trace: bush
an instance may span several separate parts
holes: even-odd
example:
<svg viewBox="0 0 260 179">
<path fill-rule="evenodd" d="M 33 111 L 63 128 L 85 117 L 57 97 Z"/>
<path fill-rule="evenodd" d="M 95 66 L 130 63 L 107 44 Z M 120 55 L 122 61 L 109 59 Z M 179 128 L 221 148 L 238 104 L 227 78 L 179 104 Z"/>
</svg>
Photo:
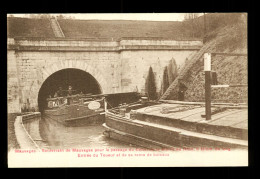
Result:
<svg viewBox="0 0 260 179">
<path fill-rule="evenodd" d="M 177 65 L 175 59 L 173 58 L 169 61 L 168 70 L 168 76 L 169 84 L 170 84 L 175 80 L 178 75 Z"/>
<path fill-rule="evenodd" d="M 151 66 L 149 69 L 146 85 L 147 83 L 147 87 L 146 87 L 147 89 L 148 97 L 150 100 L 154 100 L 157 99 L 156 87 L 154 74 Z"/>
<path fill-rule="evenodd" d="M 163 77 L 162 92 L 162 93 L 166 93 L 164 92 L 168 89 L 169 85 L 168 72 L 168 70 L 167 65 L 164 69 Z"/>
</svg>

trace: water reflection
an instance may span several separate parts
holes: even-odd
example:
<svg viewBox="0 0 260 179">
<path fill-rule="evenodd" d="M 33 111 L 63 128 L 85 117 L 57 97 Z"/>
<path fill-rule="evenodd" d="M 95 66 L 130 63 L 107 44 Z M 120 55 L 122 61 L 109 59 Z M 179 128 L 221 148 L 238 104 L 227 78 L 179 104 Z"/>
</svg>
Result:
<svg viewBox="0 0 260 179">
<path fill-rule="evenodd" d="M 40 123 L 41 119 L 40 117 L 36 117 L 28 120 L 23 121 L 23 124 L 26 130 L 30 136 L 40 148 L 49 148 L 49 146 L 48 146 L 46 141 L 44 140 L 42 140 L 42 138 L 39 132 L 40 130 Z"/>
<path fill-rule="evenodd" d="M 47 141 L 49 148 L 54 149 L 60 148 L 64 149 L 71 148 L 134 148 L 134 146 L 129 145 L 129 144 L 108 138 L 103 135 L 104 128 L 101 124 L 99 125 L 92 125 L 77 127 L 67 127 L 57 122 L 52 119 L 46 117 L 42 117 L 40 121 L 40 128 L 39 128 L 41 136 L 45 141 Z"/>
</svg>

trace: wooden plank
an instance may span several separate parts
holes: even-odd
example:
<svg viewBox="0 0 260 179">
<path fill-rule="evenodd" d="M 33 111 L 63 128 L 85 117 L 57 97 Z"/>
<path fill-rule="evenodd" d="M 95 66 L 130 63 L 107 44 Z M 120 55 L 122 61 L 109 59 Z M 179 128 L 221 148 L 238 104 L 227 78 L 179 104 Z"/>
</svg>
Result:
<svg viewBox="0 0 260 179">
<path fill-rule="evenodd" d="M 167 103 L 172 104 L 176 104 L 191 105 L 205 105 L 205 102 L 192 102 L 184 101 L 168 100 L 159 100 L 159 102 Z M 226 105 L 233 106 L 244 105 L 248 105 L 245 103 L 210 103 L 213 105 Z"/>
<path fill-rule="evenodd" d="M 230 114 L 236 113 L 238 111 L 233 109 L 229 109 L 227 110 L 222 112 L 212 115 L 212 119 L 207 121 L 206 120 L 204 121 L 200 121 L 203 123 L 208 123 L 208 124 L 212 123 L 212 122 L 217 120 L 222 117 L 226 116 Z"/>
<path fill-rule="evenodd" d="M 141 113 L 145 113 L 143 114 L 147 113 L 156 115 L 161 114 L 160 112 L 163 107 L 176 107 L 181 105 L 164 104 L 160 104 L 158 105 L 154 105 L 149 107 L 141 108 L 143 109 L 138 109 L 137 112 Z"/>
<path fill-rule="evenodd" d="M 232 125 L 236 124 L 245 120 L 245 118 L 239 118 L 232 116 L 227 117 L 229 116 L 225 117 L 224 117 L 217 120 L 212 123 L 209 124 L 213 125 L 224 126 L 228 126 L 232 127 Z"/>
<path fill-rule="evenodd" d="M 232 126 L 232 127 L 237 128 L 244 129 L 248 129 L 248 119 L 245 119 L 245 120 Z"/>
<path fill-rule="evenodd" d="M 137 113 L 149 113 L 155 111 L 153 110 L 157 110 L 161 107 L 158 105 L 154 105 L 152 106 L 151 106 L 139 109 L 136 110 Z"/>
<path fill-rule="evenodd" d="M 212 88 L 225 88 L 229 87 L 229 85 L 211 85 Z"/>
<path fill-rule="evenodd" d="M 191 115 L 183 118 L 181 120 L 185 121 L 194 122 L 195 123 L 201 121 L 205 121 L 205 118 L 202 118 L 201 115 L 202 114 L 206 113 L 205 112 L 205 110 L 202 111 L 202 112 Z"/>
<path fill-rule="evenodd" d="M 200 113 L 205 111 L 205 108 L 201 107 L 193 109 L 190 110 L 184 111 L 182 111 L 173 113 L 167 117 L 171 118 L 180 119 L 181 119 L 195 114 Z"/>
<path fill-rule="evenodd" d="M 237 113 L 229 114 L 220 118 L 217 118 L 219 119 L 210 123 L 210 124 L 214 125 L 229 126 L 233 126 L 231 125 L 236 124 L 245 120 L 246 118 L 247 120 L 247 112 L 245 111 L 238 111 Z"/>
</svg>

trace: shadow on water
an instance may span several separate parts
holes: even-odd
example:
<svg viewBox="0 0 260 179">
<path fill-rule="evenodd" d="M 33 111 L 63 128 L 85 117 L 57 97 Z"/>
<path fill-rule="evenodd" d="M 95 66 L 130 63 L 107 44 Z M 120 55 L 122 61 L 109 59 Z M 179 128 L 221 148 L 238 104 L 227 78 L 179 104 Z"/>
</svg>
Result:
<svg viewBox="0 0 260 179">
<path fill-rule="evenodd" d="M 101 124 L 97 125 L 90 125 L 78 127 L 67 127 L 50 118 L 42 117 L 39 124 L 40 128 L 40 134 L 43 140 L 47 141 L 49 148 L 53 149 L 57 149 L 78 148 L 131 148 L 135 147 L 129 144 L 108 138 L 102 134 L 105 129 Z"/>
</svg>

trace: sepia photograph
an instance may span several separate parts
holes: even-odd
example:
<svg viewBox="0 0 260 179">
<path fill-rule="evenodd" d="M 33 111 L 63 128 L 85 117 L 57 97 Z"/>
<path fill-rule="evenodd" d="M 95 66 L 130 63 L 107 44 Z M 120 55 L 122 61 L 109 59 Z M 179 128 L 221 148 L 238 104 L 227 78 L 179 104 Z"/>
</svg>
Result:
<svg viewBox="0 0 260 179">
<path fill-rule="evenodd" d="M 103 13 L 47 14 L 7 14 L 7 110 L 8 164 L 8 168 L 47 167 L 179 167 L 202 166 L 248 166 L 248 45 L 247 13 L 202 13 Z"/>
</svg>

